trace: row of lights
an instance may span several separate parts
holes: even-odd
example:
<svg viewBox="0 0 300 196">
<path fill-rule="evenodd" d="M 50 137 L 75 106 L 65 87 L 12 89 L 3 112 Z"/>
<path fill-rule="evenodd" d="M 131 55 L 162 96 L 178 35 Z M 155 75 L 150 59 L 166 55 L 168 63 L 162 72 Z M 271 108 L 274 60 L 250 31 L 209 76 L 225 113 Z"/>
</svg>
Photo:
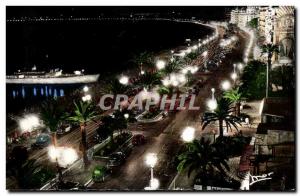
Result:
<svg viewBox="0 0 300 196">
<path fill-rule="evenodd" d="M 212 88 L 211 91 L 212 95 L 211 99 L 208 100 L 207 105 L 210 110 L 213 111 L 217 108 L 217 101 L 216 101 L 214 93 L 215 93 L 215 88 Z M 235 82 L 238 76 L 236 69 L 237 67 L 240 72 L 243 70 L 244 66 L 242 63 L 237 63 L 239 64 L 233 64 L 234 71 L 233 72 L 231 75 L 231 79 Z M 225 80 L 221 83 L 221 87 L 224 91 L 228 91 L 232 86 L 231 82 L 229 80 Z"/>
<path fill-rule="evenodd" d="M 249 57 L 250 51 L 251 53 L 251 48 L 253 47 L 254 41 L 254 35 L 255 37 L 253 30 L 250 30 L 250 34 L 249 32 L 250 38 L 249 43 L 244 54 L 244 63 L 248 63 Z"/>
<path fill-rule="evenodd" d="M 196 67 L 191 66 L 187 66 L 181 70 L 182 74 L 171 74 L 168 80 L 166 77 L 163 81 L 163 85 L 167 86 L 171 84 L 176 87 L 180 82 L 185 82 L 185 75 L 183 74 L 187 74 L 190 70 L 191 74 L 197 72 L 198 68 Z M 151 170 L 151 174 L 150 183 L 148 187 L 145 187 L 145 190 L 155 190 L 159 188 L 159 180 L 153 177 L 153 169 L 155 165 L 157 162 L 157 154 L 153 153 L 149 153 L 146 157 L 146 164 L 150 166 Z M 195 130 L 195 128 L 189 126 L 184 129 L 182 134 L 181 137 L 185 142 L 190 142 L 194 140 Z M 156 65 L 158 69 L 163 69 L 166 63 L 162 61 L 158 61 Z M 217 37 L 217 34 L 211 38 L 203 41 L 203 44 L 205 44 Z M 197 45 L 195 45 L 191 48 L 195 50 L 202 45 L 200 43 L 197 47 Z M 206 57 L 207 55 L 207 51 L 204 55 Z M 189 48 L 187 52 L 190 52 Z"/>
<path fill-rule="evenodd" d="M 228 39 L 222 39 L 220 42 L 220 46 L 223 47 L 223 48 L 228 46 L 235 42 L 237 39 L 237 37 L 235 36 L 233 36 Z"/>
</svg>

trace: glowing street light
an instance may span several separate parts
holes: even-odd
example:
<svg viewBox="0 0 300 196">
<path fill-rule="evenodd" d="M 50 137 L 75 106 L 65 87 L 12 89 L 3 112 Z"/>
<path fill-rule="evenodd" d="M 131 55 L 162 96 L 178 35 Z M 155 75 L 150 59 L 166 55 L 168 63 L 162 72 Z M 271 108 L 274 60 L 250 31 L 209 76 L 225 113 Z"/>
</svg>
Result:
<svg viewBox="0 0 300 196">
<path fill-rule="evenodd" d="M 120 83 L 124 85 L 127 85 L 129 81 L 129 78 L 126 76 L 122 76 L 119 80 Z"/>
<path fill-rule="evenodd" d="M 228 80 L 224 80 L 226 81 L 223 81 L 221 85 L 222 89 L 226 91 L 230 89 L 231 87 L 231 85 L 229 81 Z"/>
<path fill-rule="evenodd" d="M 216 108 L 217 110 L 217 101 L 214 99 L 210 99 L 209 101 L 208 99 L 207 105 L 209 109 L 209 110 L 214 111 Z"/>
<path fill-rule="evenodd" d="M 70 165 L 75 162 L 78 158 L 78 155 L 75 149 L 67 147 L 59 147 L 51 146 L 49 147 L 48 148 L 48 155 L 50 159 L 50 161 L 55 162 L 61 167 L 66 167 Z"/>
<path fill-rule="evenodd" d="M 88 92 L 89 88 L 88 86 L 84 86 L 83 90 L 84 92 Z"/>
<path fill-rule="evenodd" d="M 39 116 L 37 116 L 33 114 L 29 114 L 27 115 L 23 118 L 19 120 L 19 126 L 22 132 L 28 131 L 31 132 L 32 130 L 33 129 L 38 127 L 39 125 L 40 127 L 40 121 L 38 117 Z"/>
<path fill-rule="evenodd" d="M 237 66 L 237 68 L 240 70 L 238 71 L 242 71 L 244 67 L 242 63 L 239 63 Z"/>
<path fill-rule="evenodd" d="M 157 154 L 155 153 L 150 153 L 146 155 L 146 163 L 149 167 L 150 165 L 151 171 L 150 185 L 149 187 L 145 187 L 145 190 L 154 190 L 158 189 L 159 185 L 159 181 L 153 177 L 153 169 L 157 162 L 158 158 L 157 159 Z"/>
<path fill-rule="evenodd" d="M 231 78 L 235 81 L 237 78 L 237 72 L 236 74 L 235 72 L 231 74 Z"/>
<path fill-rule="evenodd" d="M 212 96 L 212 100 L 216 99 L 215 98 L 214 96 L 215 90 L 215 88 L 211 88 Z"/>
<path fill-rule="evenodd" d="M 195 128 L 191 127 L 189 127 L 189 126 L 185 128 L 182 133 L 181 138 L 186 142 L 192 142 L 194 140 L 195 136 L 194 137 L 195 133 Z"/>
<path fill-rule="evenodd" d="M 125 116 L 124 117 L 127 119 L 129 118 L 129 114 L 127 113 L 123 115 Z"/>
<path fill-rule="evenodd" d="M 147 165 L 151 167 L 152 168 L 154 168 L 155 164 L 156 165 L 158 158 L 157 159 L 157 154 L 155 153 L 148 153 L 146 157 L 146 161 L 145 159 Z"/>
<path fill-rule="evenodd" d="M 165 61 L 161 60 L 159 60 L 156 62 L 156 66 L 158 70 L 160 70 L 164 68 L 166 64 Z"/>
<path fill-rule="evenodd" d="M 82 97 L 82 101 L 86 102 L 87 101 L 91 101 L 92 98 L 90 94 L 88 94 Z"/>
<path fill-rule="evenodd" d="M 207 59 L 208 51 L 206 51 L 202 53 L 203 56 L 205 60 L 204 65 L 205 72 L 207 72 Z"/>
</svg>

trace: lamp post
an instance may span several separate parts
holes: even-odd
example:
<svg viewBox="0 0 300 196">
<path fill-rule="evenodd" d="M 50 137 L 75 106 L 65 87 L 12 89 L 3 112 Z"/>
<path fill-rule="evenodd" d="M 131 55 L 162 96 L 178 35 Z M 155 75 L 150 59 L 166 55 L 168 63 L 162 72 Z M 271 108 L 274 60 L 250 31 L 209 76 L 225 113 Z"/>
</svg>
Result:
<svg viewBox="0 0 300 196">
<path fill-rule="evenodd" d="M 208 51 L 206 51 L 202 53 L 202 54 L 204 58 L 204 66 L 205 72 L 209 71 L 207 69 L 207 59 Z"/>
<path fill-rule="evenodd" d="M 237 77 L 236 68 L 236 64 L 233 64 L 233 69 L 234 67 L 233 72 L 231 75 L 232 80 L 233 78 L 234 84 L 235 84 Z"/>
<path fill-rule="evenodd" d="M 216 88 L 211 88 L 212 96 L 212 100 L 215 100 L 215 95 L 214 97 L 215 89 Z"/>
<path fill-rule="evenodd" d="M 62 167 L 63 168 L 65 168 L 74 163 L 78 158 L 77 152 L 72 148 L 65 147 L 61 147 L 51 146 L 49 147 L 48 148 L 48 155 L 51 161 L 56 163 L 56 169 L 57 167 L 59 185 L 62 185 L 63 183 Z"/>
<path fill-rule="evenodd" d="M 83 89 L 84 92 L 88 92 L 89 91 L 89 87 L 88 86 L 84 86 Z"/>
<path fill-rule="evenodd" d="M 146 159 L 146 163 L 149 167 L 150 165 L 151 172 L 150 181 L 150 185 L 149 187 L 145 187 L 145 190 L 156 190 L 159 186 L 159 182 L 158 180 L 154 178 L 153 169 L 157 162 L 157 154 L 155 153 L 149 153 L 148 155 L 147 153 Z"/>
</svg>

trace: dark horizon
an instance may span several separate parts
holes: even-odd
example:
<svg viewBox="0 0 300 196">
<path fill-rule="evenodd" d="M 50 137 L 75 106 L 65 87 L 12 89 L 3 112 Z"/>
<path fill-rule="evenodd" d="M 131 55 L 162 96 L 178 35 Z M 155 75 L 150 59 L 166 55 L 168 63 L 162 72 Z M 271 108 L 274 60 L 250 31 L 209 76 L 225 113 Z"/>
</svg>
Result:
<svg viewBox="0 0 300 196">
<path fill-rule="evenodd" d="M 107 16 L 124 16 L 132 14 L 137 14 L 144 13 L 155 14 L 159 16 L 170 17 L 179 17 L 186 18 L 195 17 L 199 19 L 206 20 L 222 20 L 226 19 L 226 14 L 234 7 L 232 6 L 171 6 L 6 6 L 6 15 L 8 19 L 15 17 L 39 17 L 43 16 L 54 17 L 84 17 Z"/>
</svg>

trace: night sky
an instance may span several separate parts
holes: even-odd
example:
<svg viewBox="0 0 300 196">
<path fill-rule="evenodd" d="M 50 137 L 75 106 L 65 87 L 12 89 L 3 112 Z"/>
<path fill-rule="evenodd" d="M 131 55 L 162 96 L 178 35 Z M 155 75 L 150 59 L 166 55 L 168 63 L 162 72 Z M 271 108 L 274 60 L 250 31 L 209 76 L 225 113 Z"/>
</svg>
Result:
<svg viewBox="0 0 300 196">
<path fill-rule="evenodd" d="M 221 20 L 225 18 L 228 11 L 232 9 L 232 7 L 216 6 L 121 6 L 123 7 L 117 6 L 57 6 L 53 7 L 49 6 L 29 6 L 15 7 L 7 6 L 7 18 L 18 17 L 22 17 L 26 16 L 31 17 L 45 16 L 54 17 L 67 17 L 71 16 L 76 17 L 84 17 L 107 16 L 128 16 L 135 13 L 151 13 L 156 14 L 160 16 L 170 16 L 188 18 L 192 17 L 196 17 L 205 20 Z"/>
</svg>

